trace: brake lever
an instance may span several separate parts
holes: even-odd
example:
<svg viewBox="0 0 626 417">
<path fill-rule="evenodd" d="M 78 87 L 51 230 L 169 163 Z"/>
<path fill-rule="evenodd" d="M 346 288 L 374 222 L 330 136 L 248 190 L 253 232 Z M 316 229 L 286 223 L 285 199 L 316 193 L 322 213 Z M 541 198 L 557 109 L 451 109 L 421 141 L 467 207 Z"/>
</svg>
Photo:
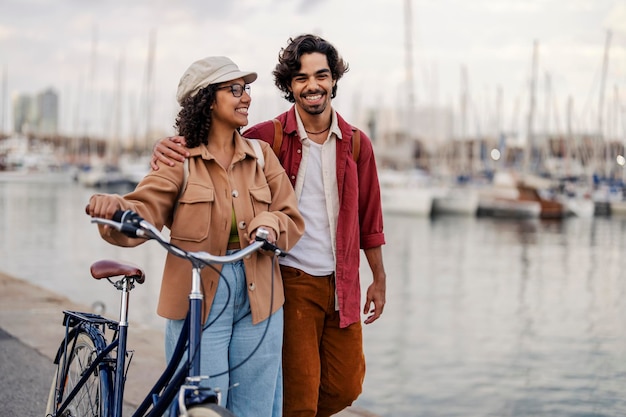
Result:
<svg viewBox="0 0 626 417">
<path fill-rule="evenodd" d="M 90 223 L 95 223 L 109 226 L 129 237 L 146 237 L 146 233 L 138 227 L 130 223 L 122 223 L 111 220 L 100 218 L 92 218 Z"/>
<path fill-rule="evenodd" d="M 285 252 L 277 246 L 267 241 L 267 239 L 269 236 L 269 231 L 263 227 L 259 227 L 256 232 L 255 240 L 264 242 L 260 249 L 266 250 L 272 252 L 276 255 L 282 257 L 286 256 L 286 252 Z"/>
</svg>

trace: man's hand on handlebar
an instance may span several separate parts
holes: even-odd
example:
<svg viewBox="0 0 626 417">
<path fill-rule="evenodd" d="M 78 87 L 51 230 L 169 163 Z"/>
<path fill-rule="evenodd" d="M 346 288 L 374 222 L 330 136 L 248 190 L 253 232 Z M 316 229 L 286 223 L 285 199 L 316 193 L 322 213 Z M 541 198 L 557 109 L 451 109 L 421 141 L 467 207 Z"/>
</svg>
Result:
<svg viewBox="0 0 626 417">
<path fill-rule="evenodd" d="M 174 136 L 161 139 L 155 144 L 150 162 L 151 168 L 155 171 L 159 169 L 158 162 L 164 163 L 170 166 L 174 166 L 175 162 L 174 161 L 184 162 L 185 158 L 189 156 L 189 154 L 184 147 L 186 144 L 185 138 L 181 136 Z"/>
</svg>

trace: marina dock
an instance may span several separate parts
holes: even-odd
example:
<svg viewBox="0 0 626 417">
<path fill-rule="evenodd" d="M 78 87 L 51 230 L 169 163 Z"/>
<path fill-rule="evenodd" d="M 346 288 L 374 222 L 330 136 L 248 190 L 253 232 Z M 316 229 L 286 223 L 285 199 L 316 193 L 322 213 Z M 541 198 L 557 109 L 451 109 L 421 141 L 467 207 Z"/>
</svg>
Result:
<svg viewBox="0 0 626 417">
<path fill-rule="evenodd" d="M 73 302 L 63 296 L 0 272 L 0 327 L 25 345 L 34 349 L 52 361 L 63 335 L 63 327 L 61 323 L 63 310 L 91 311 L 90 308 Z M 126 408 L 131 409 L 139 404 L 145 395 L 147 387 L 146 381 L 156 381 L 164 366 L 163 335 L 160 331 L 142 326 L 132 322 L 129 334 L 129 348 L 135 352 L 129 369 L 125 395 Z M 376 415 L 358 407 L 350 407 L 335 416 L 340 417 L 377 417 Z"/>
</svg>

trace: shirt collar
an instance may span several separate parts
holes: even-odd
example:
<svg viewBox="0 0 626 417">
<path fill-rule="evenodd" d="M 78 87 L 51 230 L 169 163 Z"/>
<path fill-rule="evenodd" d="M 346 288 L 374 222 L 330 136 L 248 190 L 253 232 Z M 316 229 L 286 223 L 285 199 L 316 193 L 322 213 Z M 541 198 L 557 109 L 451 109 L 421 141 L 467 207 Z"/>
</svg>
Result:
<svg viewBox="0 0 626 417">
<path fill-rule="evenodd" d="M 235 155 L 237 155 L 236 160 L 243 160 L 246 155 L 256 158 L 256 153 L 248 141 L 237 131 L 234 135 Z M 210 153 L 208 149 L 208 145 L 204 144 L 200 144 L 199 146 L 192 148 L 186 148 L 190 155 L 190 157 L 195 156 L 200 156 L 206 160 L 215 159 L 214 155 Z"/>
<path fill-rule="evenodd" d="M 337 115 L 335 110 L 331 107 L 331 120 L 330 133 L 334 133 L 338 139 L 342 139 L 342 134 L 339 128 Z M 308 135 L 304 128 L 304 126 L 300 116 L 298 112 L 298 107 L 294 107 L 297 125 L 298 135 L 302 143 L 304 139 L 308 139 Z"/>
</svg>

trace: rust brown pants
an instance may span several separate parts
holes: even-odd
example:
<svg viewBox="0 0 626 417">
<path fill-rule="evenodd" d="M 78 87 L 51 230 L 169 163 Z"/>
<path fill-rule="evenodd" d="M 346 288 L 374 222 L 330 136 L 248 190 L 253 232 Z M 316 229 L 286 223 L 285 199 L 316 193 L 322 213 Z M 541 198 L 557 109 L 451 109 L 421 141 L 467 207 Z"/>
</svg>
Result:
<svg viewBox="0 0 626 417">
<path fill-rule="evenodd" d="M 335 308 L 335 292 L 334 275 L 323 277 L 315 277 L 293 267 L 281 266 L 285 292 L 284 319 L 283 367 L 284 379 L 284 417 L 328 417 L 351 405 L 361 392 L 365 371 L 365 362 L 362 344 L 362 330 L 360 321 L 343 329 L 339 327 L 339 315 Z"/>
</svg>

